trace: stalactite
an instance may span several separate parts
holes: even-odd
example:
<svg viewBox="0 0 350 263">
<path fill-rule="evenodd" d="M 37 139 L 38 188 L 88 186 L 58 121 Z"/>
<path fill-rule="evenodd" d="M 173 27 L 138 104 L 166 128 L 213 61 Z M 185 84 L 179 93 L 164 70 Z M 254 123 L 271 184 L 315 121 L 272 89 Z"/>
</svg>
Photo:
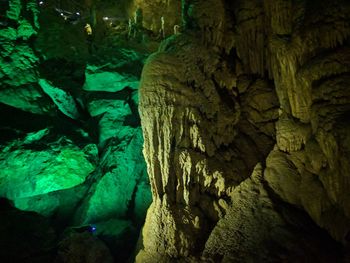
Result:
<svg viewBox="0 0 350 263">
<path fill-rule="evenodd" d="M 292 9 L 293 1 L 283 0 L 264 0 L 265 17 L 265 21 L 267 26 L 268 24 L 271 29 L 271 33 L 279 35 L 291 35 L 292 31 L 293 24 L 292 15 L 293 10 Z"/>
<path fill-rule="evenodd" d="M 348 75 L 348 50 L 340 45 L 347 43 L 349 31 L 347 16 L 339 11 L 310 10 L 310 2 L 277 0 L 253 1 L 193 1 L 191 17 L 197 26 L 162 45 L 155 61 L 151 61 L 152 73 L 146 68 L 144 72 L 145 83 L 141 85 L 141 110 L 143 118 L 159 118 L 158 135 L 169 137 L 150 146 L 145 143 L 146 153 L 174 149 L 173 157 L 155 160 L 148 158 L 149 166 L 158 167 L 161 161 L 175 169 L 175 179 L 170 183 L 169 178 L 163 178 L 161 185 L 164 195 L 152 205 L 145 227 L 144 249 L 140 252 L 138 262 L 153 255 L 183 258 L 194 252 L 190 243 L 197 243 L 199 238 L 208 239 L 205 249 L 214 260 L 218 253 L 228 262 L 237 256 L 232 248 L 245 242 L 248 235 L 252 239 L 242 246 L 253 250 L 264 245 L 256 242 L 256 232 L 248 229 L 260 229 L 261 221 L 266 227 L 265 214 L 257 222 L 251 221 L 247 224 L 245 220 L 236 220 L 238 214 L 247 219 L 256 218 L 256 198 L 251 204 L 246 195 L 263 194 L 265 189 L 259 180 L 267 180 L 268 184 L 281 199 L 302 209 L 320 226 L 327 230 L 337 241 L 342 241 L 349 224 L 346 217 L 350 212 L 350 208 L 342 205 L 350 199 L 344 196 L 345 186 L 350 185 L 349 179 L 342 179 L 336 166 L 344 166 L 342 172 L 347 175 L 350 170 L 345 160 L 339 161 L 340 137 L 334 131 L 335 124 L 343 128 L 344 135 L 348 129 L 344 127 L 343 118 L 349 112 L 347 91 L 341 86 L 348 86 L 343 74 Z M 236 231 L 237 235 L 231 239 L 228 246 L 219 253 L 223 241 L 216 237 L 227 236 Z M 245 180 L 260 160 L 268 162 L 265 172 L 258 164 L 250 179 Z M 155 224 L 168 219 L 166 236 Z M 335 220 L 340 226 L 333 226 L 328 217 L 336 206 L 337 211 Z M 156 114 L 155 110 L 172 107 L 173 111 L 162 115 Z M 149 91 L 162 95 L 146 102 Z M 273 221 L 281 216 L 278 212 L 272 221 L 278 225 L 289 224 L 283 220 Z M 196 227 L 210 224 L 204 233 L 199 234 Z M 235 229 L 231 233 L 225 230 L 236 221 Z M 273 204 L 268 214 L 275 213 L 273 198 L 267 202 Z M 185 234 L 185 231 L 198 234 L 195 238 Z M 254 216 L 250 216 L 247 207 L 252 208 Z M 232 9 L 232 13 L 226 11 L 227 5 Z M 169 126 L 170 131 L 165 131 L 164 125 Z M 312 200 L 312 196 L 317 196 L 317 201 Z M 265 75 L 268 70 L 270 81 Z M 176 191 L 174 200 L 171 192 Z M 339 56 L 332 56 L 334 50 Z M 271 237 L 269 232 L 262 235 Z M 166 177 L 171 172 L 163 172 Z M 170 75 L 169 68 L 174 68 Z M 201 251 L 202 246 L 195 246 Z M 149 171 L 157 172 L 157 168 Z"/>
<path fill-rule="evenodd" d="M 263 11 L 263 6 L 261 5 L 250 2 L 244 2 L 244 1 L 237 4 L 239 6 L 236 15 L 238 25 L 237 54 L 242 60 L 247 70 L 248 70 L 252 73 L 256 73 L 262 75 L 264 75 L 266 67 L 265 50 L 266 39 L 265 34 L 264 16 Z"/>
</svg>

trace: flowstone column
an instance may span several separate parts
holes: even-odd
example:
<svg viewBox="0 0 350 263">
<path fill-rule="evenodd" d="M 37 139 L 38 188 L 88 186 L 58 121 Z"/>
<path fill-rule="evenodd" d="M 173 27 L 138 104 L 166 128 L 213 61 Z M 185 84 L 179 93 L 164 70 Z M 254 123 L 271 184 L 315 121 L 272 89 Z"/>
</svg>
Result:
<svg viewBox="0 0 350 263">
<path fill-rule="evenodd" d="M 234 81 L 229 68 L 220 59 L 222 48 L 218 46 L 224 42 L 220 31 L 213 30 L 219 25 L 224 28 L 224 8 L 221 1 L 202 2 L 196 8 L 197 19 L 210 16 L 210 20 L 201 20 L 200 32 L 184 33 L 165 41 L 161 46 L 159 51 L 148 59 L 143 71 L 140 88 L 140 102 L 139 106 L 144 138 L 144 154 L 148 169 L 152 190 L 153 202 L 148 211 L 142 235 L 143 247 L 136 258 L 136 262 L 166 262 L 172 259 L 199 257 L 213 225 L 225 212 L 227 196 L 234 185 L 244 177 L 234 167 L 240 166 L 233 156 L 239 153 L 228 150 L 226 146 L 233 143 L 237 133 L 236 127 L 240 114 L 239 104 L 231 85 Z M 216 76 L 218 71 L 228 78 L 218 82 Z M 208 48 L 205 44 L 210 44 L 214 48 Z M 223 16 L 216 16 L 218 11 Z M 213 14 L 213 6 L 217 8 Z"/>
</svg>

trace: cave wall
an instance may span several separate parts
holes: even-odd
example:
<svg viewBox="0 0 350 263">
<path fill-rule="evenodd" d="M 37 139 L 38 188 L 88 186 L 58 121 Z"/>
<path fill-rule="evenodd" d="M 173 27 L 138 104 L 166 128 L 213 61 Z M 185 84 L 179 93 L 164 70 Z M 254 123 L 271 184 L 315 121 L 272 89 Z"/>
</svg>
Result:
<svg viewBox="0 0 350 263">
<path fill-rule="evenodd" d="M 349 175 L 349 49 L 349 4 L 346 0 L 326 1 L 187 0 L 182 2 L 173 0 L 95 1 L 61 1 L 61 8 L 81 11 L 84 17 L 75 23 L 63 20 L 51 4 L 38 6 L 36 1 L 10 0 L 8 6 L 1 6 L 0 43 L 0 107 L 1 111 L 0 196 L 13 200 L 14 206 L 23 210 L 34 211 L 51 219 L 56 227 L 95 225 L 99 239 L 71 230 L 59 244 L 60 259 L 67 262 L 76 256 L 110 263 L 112 251 L 115 260 L 125 260 L 130 254 L 145 212 L 152 199 L 140 240 L 136 262 L 204 261 L 213 262 L 300 262 L 304 261 L 331 262 L 346 261 L 345 254 L 349 247 L 350 216 Z M 125 42 L 126 31 L 122 38 L 101 19 L 106 14 L 125 22 L 138 8 L 143 10 L 143 27 L 142 40 Z M 145 60 L 158 44 L 140 47 L 148 33 L 158 34 L 162 15 L 165 19 L 166 37 L 158 51 Z M 43 218 L 31 213 L 28 219 L 45 221 L 44 233 L 35 226 L 33 232 L 38 231 L 51 243 L 57 245 L 52 228 Z M 7 210 L 1 219 L 2 233 L 11 235 L 5 230 L 14 215 L 17 220 L 23 213 L 12 208 Z M 95 37 L 92 47 L 87 41 L 83 29 L 86 22 L 92 22 L 94 7 L 97 21 L 93 26 Z M 146 168 L 141 156 L 142 142 L 152 193 L 150 197 Z M 173 25 L 181 25 L 181 34 L 173 35 Z M 29 256 L 43 252 L 35 246 Z M 143 138 L 137 108 L 139 101 Z M 139 76 L 144 65 L 140 87 L 138 92 Z M 100 252 L 105 258 L 95 258 Z"/>
<path fill-rule="evenodd" d="M 92 53 L 84 33 L 85 20 L 81 17 L 75 21 L 65 20 L 56 9 L 65 8 L 69 11 L 78 10 L 83 14 L 86 9 L 76 9 L 82 2 L 61 1 L 61 6 L 55 1 L 45 1 L 41 6 L 38 1 L 11 0 L 6 7 L 1 1 L 0 16 L 0 209 L 1 241 L 0 262 L 39 262 L 71 262 L 76 258 L 98 262 L 122 262 L 129 258 L 133 250 L 151 200 L 150 186 L 142 153 L 143 138 L 137 106 L 139 80 L 144 61 L 150 51 L 140 43 L 132 43 L 125 39 L 126 35 L 97 31 Z M 100 7 L 99 14 L 103 13 L 109 5 Z M 28 226 L 21 225 L 21 221 L 28 222 Z M 100 25 L 107 28 L 103 21 L 99 21 Z M 38 237 L 41 242 L 31 242 Z M 42 244 L 46 239 L 47 246 Z"/>
<path fill-rule="evenodd" d="M 136 262 L 168 262 L 172 260 L 228 262 L 259 262 L 259 260 L 297 262 L 306 258 L 332 261 L 349 248 L 349 166 L 348 161 L 349 115 L 349 19 L 350 7 L 347 1 L 213 1 L 187 1 L 188 28 L 182 33 L 163 42 L 158 52 L 149 58 L 143 70 L 140 88 L 140 113 L 145 142 L 144 149 L 152 190 L 153 202 L 148 211 L 143 233 L 143 244 L 136 258 Z M 328 245 L 340 248 L 327 250 Z"/>
</svg>

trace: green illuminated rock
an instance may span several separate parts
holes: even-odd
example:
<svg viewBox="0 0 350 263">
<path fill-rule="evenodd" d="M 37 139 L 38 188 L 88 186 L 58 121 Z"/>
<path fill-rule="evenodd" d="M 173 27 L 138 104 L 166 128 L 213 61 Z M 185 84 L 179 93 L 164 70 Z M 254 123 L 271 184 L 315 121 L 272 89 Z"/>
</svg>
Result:
<svg viewBox="0 0 350 263">
<path fill-rule="evenodd" d="M 23 143 L 25 144 L 29 144 L 40 140 L 44 137 L 50 133 L 49 128 L 45 128 L 45 129 L 37 131 L 38 132 L 34 132 L 27 134 L 27 135 L 24 139 Z"/>
<path fill-rule="evenodd" d="M 86 155 L 83 150 L 79 148 L 64 138 L 51 144 L 39 151 L 37 150 L 23 147 L 16 149 L 9 147 L 4 148 L 0 154 L 1 161 L 0 164 L 0 196 L 13 199 L 36 196 L 63 189 L 71 188 L 84 182 L 86 178 L 95 168 L 93 164 L 88 160 Z"/>
<path fill-rule="evenodd" d="M 38 61 L 38 59 L 35 55 L 33 50 L 25 44 L 6 43 L 5 48 L 8 48 L 4 52 L 5 57 L 1 57 L 0 64 L 1 62 L 1 71 L 2 75 L 8 79 L 3 80 L 3 83 L 14 86 L 19 86 L 30 83 L 33 83 L 37 81 L 36 74 L 35 65 Z"/>
<path fill-rule="evenodd" d="M 0 198 L 5 197 L 11 200 L 16 208 L 37 213 L 47 218 L 61 237 L 65 228 L 71 228 L 72 221 L 79 230 L 81 225 L 93 223 L 97 226 L 97 233 L 78 233 L 53 246 L 58 248 L 61 257 L 68 262 L 76 257 L 102 262 L 99 253 L 105 253 L 107 261 L 111 259 L 105 244 L 110 248 L 116 261 L 124 261 L 130 256 L 135 244 L 147 210 L 152 198 L 142 152 L 143 142 L 137 106 L 139 80 L 144 61 L 149 53 L 144 48 L 129 47 L 129 42 L 116 36 L 100 39 L 92 53 L 89 53 L 81 21 L 74 25 L 62 19 L 48 1 L 42 7 L 34 0 L 10 0 L 8 9 L 0 14 L 7 20 L 0 27 L 0 110 L 2 121 L 0 128 Z M 94 29 L 94 33 L 100 34 L 99 29 Z M 0 13 L 6 8 L 0 6 Z M 71 249 L 67 254 L 66 247 Z"/>
<path fill-rule="evenodd" d="M 6 16 L 11 19 L 15 20 L 19 19 L 22 7 L 22 1 L 20 0 L 12 0 L 10 1 L 9 2 L 9 9 L 6 13 Z"/>
<path fill-rule="evenodd" d="M 139 79 L 134 76 L 135 75 L 124 74 L 116 72 L 108 72 L 104 71 L 100 72 L 94 72 L 95 69 L 90 67 L 86 74 L 86 82 L 84 86 L 84 90 L 89 91 L 101 91 L 114 92 L 119 91 L 123 89 L 127 86 L 136 90 L 139 84 Z"/>
<path fill-rule="evenodd" d="M 25 19 L 21 21 L 19 26 L 17 30 L 17 36 L 18 38 L 22 38 L 24 40 L 28 40 L 29 38 L 37 33 L 34 29 L 30 22 Z"/>
<path fill-rule="evenodd" d="M 80 201 L 84 194 L 87 186 L 81 185 L 76 185 L 78 186 L 66 189 L 57 190 L 52 192 L 27 197 L 15 198 L 13 201 L 15 207 L 23 211 L 32 211 L 49 218 L 55 215 L 60 214 L 60 220 L 65 219 L 69 219 L 71 214 L 74 213 L 76 205 Z"/>
<path fill-rule="evenodd" d="M 14 46 L 10 41 L 13 41 L 17 39 L 17 33 L 16 29 L 9 27 L 0 30 L 0 34 L 1 44 L 6 48 L 1 51 L 1 55 L 7 55 L 13 50 Z"/>
<path fill-rule="evenodd" d="M 73 119 L 77 119 L 79 118 L 79 114 L 74 98 L 68 93 L 54 86 L 44 79 L 40 79 L 39 84 L 43 90 L 53 101 L 57 106 L 60 111 L 67 116 Z"/>
<path fill-rule="evenodd" d="M 150 196 L 145 193 L 149 188 L 147 176 L 145 169 L 145 163 L 142 157 L 142 146 L 143 142 L 141 128 L 132 130 L 129 138 L 125 138 L 120 144 L 113 145 L 109 147 L 106 156 L 102 157 L 105 172 L 100 180 L 96 184 L 90 198 L 87 199 L 77 216 L 79 224 L 93 223 L 105 220 L 107 218 L 125 218 L 128 213 L 135 213 L 134 208 L 139 209 L 138 214 L 139 215 L 146 210 L 150 203 Z"/>
<path fill-rule="evenodd" d="M 48 99 L 37 84 L 38 78 L 38 74 L 37 67 L 39 63 L 39 59 L 32 48 L 30 39 L 37 35 L 38 26 L 38 12 L 35 1 L 29 1 L 11 0 L 9 3 L 9 9 L 6 14 L 7 18 L 12 22 L 9 27 L 0 29 L 0 84 L 0 102 L 5 104 L 25 110 L 30 112 L 42 114 L 52 111 L 52 105 Z M 26 17 L 22 16 L 26 13 Z"/>
<path fill-rule="evenodd" d="M 11 88 L 5 88 L 0 91 L 0 102 L 23 110 L 37 114 L 47 114 L 52 115 L 54 105 L 50 103 L 49 99 L 42 96 L 44 95 L 41 89 L 38 85 L 34 84 L 24 85 L 19 87 Z"/>
<path fill-rule="evenodd" d="M 99 142 L 103 144 L 109 139 L 113 137 L 117 138 L 121 141 L 129 137 L 134 133 L 133 128 L 124 124 L 126 118 L 132 114 L 132 113 L 128 104 L 121 100 L 97 100 L 99 101 L 94 101 L 89 104 L 89 110 L 92 114 L 91 115 L 97 114 L 102 116 L 99 122 L 99 128 L 100 126 L 99 135 Z"/>
</svg>

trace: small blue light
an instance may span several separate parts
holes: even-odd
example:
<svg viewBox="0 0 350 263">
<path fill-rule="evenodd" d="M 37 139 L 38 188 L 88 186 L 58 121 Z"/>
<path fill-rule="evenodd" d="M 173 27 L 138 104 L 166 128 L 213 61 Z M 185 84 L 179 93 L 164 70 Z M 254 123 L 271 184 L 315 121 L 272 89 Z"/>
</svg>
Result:
<svg viewBox="0 0 350 263">
<path fill-rule="evenodd" d="M 95 226 L 91 226 L 91 230 L 92 232 L 96 231 L 96 227 Z"/>
</svg>

